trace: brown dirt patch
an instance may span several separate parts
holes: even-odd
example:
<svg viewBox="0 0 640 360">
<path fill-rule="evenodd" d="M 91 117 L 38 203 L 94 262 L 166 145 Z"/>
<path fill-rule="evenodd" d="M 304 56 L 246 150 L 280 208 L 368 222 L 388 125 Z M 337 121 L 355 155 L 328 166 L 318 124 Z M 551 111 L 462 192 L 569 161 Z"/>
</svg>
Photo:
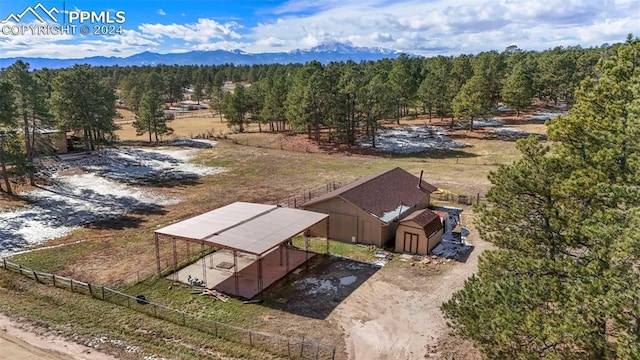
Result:
<svg viewBox="0 0 640 360">
<path fill-rule="evenodd" d="M 46 335 L 46 330 L 37 327 L 37 326 L 12 319 L 4 315 L 0 314 L 0 360 L 28 359 L 47 360 L 115 360 L 116 358 L 110 355 L 102 353 L 86 346 L 72 342 L 60 337 L 50 335 Z"/>
</svg>

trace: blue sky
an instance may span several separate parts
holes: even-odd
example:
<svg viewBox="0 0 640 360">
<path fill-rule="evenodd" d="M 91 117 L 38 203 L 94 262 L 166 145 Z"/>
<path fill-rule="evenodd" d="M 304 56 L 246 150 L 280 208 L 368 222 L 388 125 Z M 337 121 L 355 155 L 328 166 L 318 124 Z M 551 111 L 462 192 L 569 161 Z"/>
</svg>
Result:
<svg viewBox="0 0 640 360">
<path fill-rule="evenodd" d="M 79 26 L 88 25 L 92 29 L 96 22 L 78 23 L 74 34 L 34 34 L 23 27 L 43 24 L 29 12 L 17 23 L 12 19 L 0 24 L 0 57 L 30 57 L 75 58 L 101 55 L 122 57 L 145 51 L 164 53 L 196 50 L 237 49 L 250 53 L 288 51 L 335 43 L 366 47 L 378 47 L 428 56 L 473 53 L 489 50 L 501 50 L 512 44 L 527 50 L 542 50 L 558 46 L 593 46 L 624 41 L 628 32 L 640 36 L 640 0 L 499 0 L 493 1 L 471 0 L 293 0 L 181 1 L 149 0 L 135 1 L 41 0 L 41 5 L 48 10 L 57 7 L 59 24 L 63 16 L 63 4 L 67 11 L 124 12 L 124 20 L 121 34 L 102 35 L 98 34 L 81 35 Z M 35 7 L 39 1 L 0 0 L 0 20 L 4 20 L 11 14 L 19 14 L 29 7 Z M 48 25 L 55 26 L 50 19 Z"/>
</svg>

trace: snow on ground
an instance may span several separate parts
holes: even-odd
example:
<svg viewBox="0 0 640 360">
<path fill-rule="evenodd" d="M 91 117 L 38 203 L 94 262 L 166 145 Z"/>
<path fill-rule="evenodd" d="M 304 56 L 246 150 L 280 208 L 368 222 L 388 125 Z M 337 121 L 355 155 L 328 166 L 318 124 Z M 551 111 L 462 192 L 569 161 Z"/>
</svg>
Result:
<svg viewBox="0 0 640 360">
<path fill-rule="evenodd" d="M 337 287 L 333 284 L 331 280 L 325 279 L 321 279 L 310 277 L 293 282 L 293 286 L 299 289 L 303 289 L 310 295 L 325 294 L 323 295 L 331 294 L 335 294 L 337 291 Z"/>
<path fill-rule="evenodd" d="M 347 276 L 340 278 L 340 285 L 343 286 L 347 286 L 352 284 L 356 282 L 357 278 L 355 275 L 351 275 Z"/>
<path fill-rule="evenodd" d="M 81 168 L 88 171 L 116 181 L 132 184 L 151 184 L 169 180 L 192 181 L 202 176 L 216 174 L 225 170 L 221 168 L 212 168 L 188 162 L 196 156 L 198 150 L 177 150 L 125 148 L 123 149 L 104 149 L 94 154 L 81 157 L 74 157 L 66 161 L 56 163 L 48 166 L 43 170 L 44 174 L 50 176 L 57 171 L 72 168 Z"/>
<path fill-rule="evenodd" d="M 463 242 L 454 242 L 443 240 L 437 245 L 432 249 L 432 254 L 443 257 L 449 259 L 454 259 L 459 261 L 463 261 L 467 258 L 469 254 L 473 249 L 473 245 L 470 245 Z"/>
<path fill-rule="evenodd" d="M 488 127 L 494 127 L 501 126 L 505 123 L 504 122 L 503 120 L 495 119 L 489 119 L 485 120 L 475 120 L 473 121 L 473 125 L 474 129 Z"/>
<path fill-rule="evenodd" d="M 387 129 L 378 131 L 378 135 L 376 139 L 376 149 L 383 152 L 398 153 L 406 154 L 413 153 L 422 152 L 430 150 L 438 150 L 459 148 L 472 146 L 470 144 L 452 140 L 446 136 L 446 130 L 440 127 L 430 126 L 406 126 L 399 128 Z M 359 144 L 364 147 L 371 147 L 371 141 L 367 139 L 360 139 Z"/>
<path fill-rule="evenodd" d="M 494 129 L 490 132 L 500 135 L 517 136 L 525 136 L 529 134 L 527 131 L 520 129 L 508 127 L 505 127 L 501 128 Z"/>
<path fill-rule="evenodd" d="M 172 146 L 184 146 L 196 148 L 212 148 L 216 146 L 217 142 L 212 140 L 204 139 L 182 139 L 178 140 L 174 140 L 166 144 Z"/>
<path fill-rule="evenodd" d="M 562 115 L 566 115 L 566 112 L 554 112 L 540 111 L 536 111 L 531 115 L 527 115 L 523 118 L 526 120 L 546 120 L 553 119 L 558 116 Z"/>
<path fill-rule="evenodd" d="M 80 227 L 90 224 L 113 219 L 130 212 L 141 211 L 147 213 L 160 212 L 162 206 L 177 203 L 180 199 L 166 198 L 148 188 L 133 186 L 142 183 L 153 184 L 170 178 L 179 182 L 193 180 L 201 176 L 222 172 L 223 168 L 210 168 L 186 162 L 197 154 L 192 150 L 105 149 L 93 155 L 64 157 L 67 159 L 46 166 L 39 175 L 50 179 L 50 185 L 20 194 L 30 200 L 30 204 L 0 213 L 0 257 L 17 250 L 22 250 L 32 244 L 36 244 L 63 236 Z M 64 170 L 81 169 L 80 173 L 74 170 L 73 175 L 64 175 Z"/>
</svg>

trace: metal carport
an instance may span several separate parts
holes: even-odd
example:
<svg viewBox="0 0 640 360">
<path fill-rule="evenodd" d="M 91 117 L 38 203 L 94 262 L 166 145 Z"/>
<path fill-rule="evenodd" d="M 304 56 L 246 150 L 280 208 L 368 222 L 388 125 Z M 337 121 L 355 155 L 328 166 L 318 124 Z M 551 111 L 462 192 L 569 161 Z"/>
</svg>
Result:
<svg viewBox="0 0 640 360">
<path fill-rule="evenodd" d="M 293 237 L 323 221 L 327 224 L 327 235 L 329 231 L 328 215 L 309 211 L 282 207 L 271 205 L 242 202 L 236 202 L 228 205 L 165 227 L 155 231 L 155 242 L 158 274 L 161 274 L 159 237 L 168 237 L 174 241 L 174 250 L 177 239 L 200 244 L 203 249 L 205 245 L 233 251 L 233 268 L 235 283 L 235 296 L 241 296 L 238 274 L 237 251 L 253 255 L 257 264 L 257 290 L 259 295 L 264 290 L 262 262 L 264 256 L 280 246 L 280 261 L 282 266 L 283 248 L 287 259 L 286 272 L 290 272 L 288 261 L 288 247 L 282 246 Z M 205 261 L 202 257 L 203 274 L 205 274 Z M 308 261 L 308 240 L 306 249 Z"/>
</svg>

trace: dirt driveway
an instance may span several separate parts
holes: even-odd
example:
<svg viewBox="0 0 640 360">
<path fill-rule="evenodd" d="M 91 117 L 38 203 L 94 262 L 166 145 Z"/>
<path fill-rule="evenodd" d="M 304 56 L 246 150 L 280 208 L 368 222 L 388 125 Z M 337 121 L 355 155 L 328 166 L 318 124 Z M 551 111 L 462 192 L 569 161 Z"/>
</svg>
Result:
<svg viewBox="0 0 640 360">
<path fill-rule="evenodd" d="M 449 299 L 454 292 L 462 288 L 465 280 L 477 270 L 478 256 L 491 245 L 480 239 L 470 225 L 472 232 L 468 239 L 476 247 L 465 263 L 444 260 L 439 264 L 431 263 L 425 267 L 391 263 L 373 275 L 338 306 L 328 318 L 340 322 L 345 332 L 347 351 L 350 359 L 405 359 L 436 358 L 449 359 L 454 355 L 456 359 L 480 359 L 479 355 L 471 343 L 453 337 L 439 308 L 440 304 Z M 470 213 L 466 218 L 470 221 Z"/>
<path fill-rule="evenodd" d="M 40 335 L 37 333 L 42 331 L 31 326 L 19 323 L 5 316 L 0 314 L 0 360 L 28 359 L 43 360 L 115 360 L 116 358 L 106 354 L 99 352 L 94 349 L 54 336 Z"/>
</svg>

